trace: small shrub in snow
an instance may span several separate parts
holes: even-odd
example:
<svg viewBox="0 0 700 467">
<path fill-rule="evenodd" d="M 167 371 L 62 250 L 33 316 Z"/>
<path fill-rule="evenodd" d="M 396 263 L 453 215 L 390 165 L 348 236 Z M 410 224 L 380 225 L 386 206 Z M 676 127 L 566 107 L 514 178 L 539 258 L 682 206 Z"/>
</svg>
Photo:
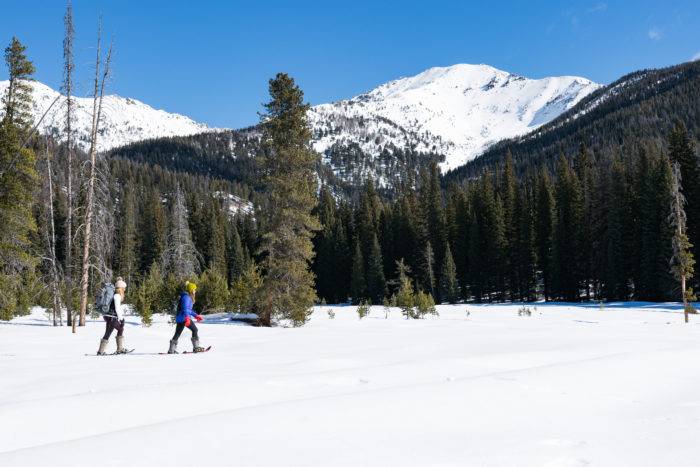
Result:
<svg viewBox="0 0 700 467">
<path fill-rule="evenodd" d="M 336 315 L 335 316 L 335 311 L 332 309 L 330 309 L 327 311 L 329 319 L 334 319 Z"/>
<path fill-rule="evenodd" d="M 522 306 L 518 311 L 518 316 L 531 316 L 532 313 L 528 306 Z"/>
<path fill-rule="evenodd" d="M 388 298 L 386 296 L 383 301 L 384 312 L 385 314 L 385 319 L 388 319 L 388 317 L 390 313 L 392 307 L 396 304 L 392 302 L 394 301 Z"/>
<path fill-rule="evenodd" d="M 421 291 L 416 294 L 415 299 L 415 304 L 416 314 L 418 318 L 424 318 L 428 315 L 438 315 L 432 295 Z"/>
<path fill-rule="evenodd" d="M 399 289 L 392 299 L 394 304 L 401 309 L 403 315 L 408 319 L 413 318 L 417 318 L 414 307 L 415 303 L 415 298 L 412 280 L 408 276 L 409 268 L 404 264 L 403 260 L 397 262 L 399 277 Z"/>
<path fill-rule="evenodd" d="M 367 316 L 368 316 L 370 308 L 369 302 L 367 301 L 363 301 L 358 305 L 357 312 L 360 320 Z"/>
</svg>

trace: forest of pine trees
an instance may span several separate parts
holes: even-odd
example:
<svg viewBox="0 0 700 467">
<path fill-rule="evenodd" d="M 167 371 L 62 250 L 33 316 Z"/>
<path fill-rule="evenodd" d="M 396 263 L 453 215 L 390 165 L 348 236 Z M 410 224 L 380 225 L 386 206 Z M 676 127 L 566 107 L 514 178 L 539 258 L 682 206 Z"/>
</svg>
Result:
<svg viewBox="0 0 700 467">
<path fill-rule="evenodd" d="M 645 147 L 601 165 L 583 145 L 571 158 L 562 154 L 553 173 L 544 168 L 517 179 L 510 156 L 496 173 L 487 172 L 474 181 L 441 189 L 436 165 L 423 173 L 417 191 L 406 191 L 394 201 L 382 201 L 371 183 L 367 183 L 357 205 L 334 198 L 326 186 L 321 189 L 318 213 L 323 228 L 315 238 L 317 255 L 314 265 L 319 296 L 330 303 L 347 301 L 381 303 L 396 292 L 400 284 L 397 263 L 402 260 L 409 267 L 415 290 L 429 293 L 437 302 L 558 300 L 565 301 L 598 300 L 641 300 L 656 301 L 681 299 L 680 287 L 671 270 L 673 227 L 671 221 L 672 162 L 687 163 L 681 191 L 691 198 L 698 183 L 697 156 L 685 129 L 679 123 L 669 138 L 668 152 L 659 153 Z M 688 236 L 691 242 L 700 235 L 692 221 L 692 200 L 688 200 Z"/>
<path fill-rule="evenodd" d="M 396 305 L 415 317 L 434 310 L 433 303 L 552 300 L 691 300 L 698 281 L 692 276 L 694 259 L 700 251 L 700 169 L 693 137 L 680 121 L 675 122 L 661 151 L 656 144 L 629 145 L 612 157 L 598 154 L 581 143 L 574 152 L 561 152 L 556 162 L 518 167 L 508 152 L 502 162 L 469 179 L 443 178 L 435 160 L 414 179 L 402 180 L 388 198 L 370 179 L 352 196 L 317 178 L 318 155 L 311 150 L 303 93 L 285 73 L 270 81 L 271 100 L 261 122 L 263 149 L 258 158 L 243 161 L 248 180 L 189 168 L 195 157 L 186 157 L 177 167 L 164 166 L 144 152 L 137 158 L 81 152 L 71 140 L 72 22 L 69 3 L 64 44 L 66 137 L 58 141 L 33 132 L 30 79 L 35 70 L 24 46 L 14 37 L 4 54 L 11 81 L 0 110 L 0 282 L 0 320 L 27 313 L 31 305 L 42 305 L 53 310 L 55 324 L 69 323 L 85 305 L 84 290 L 91 298 L 103 283 L 121 275 L 129 282 L 128 299 L 147 325 L 153 312 L 169 312 L 184 280 L 196 280 L 201 290 L 195 307 L 201 312 L 232 310 L 258 313 L 266 326 L 281 317 L 302 325 L 313 302 Z M 227 200 L 234 194 L 254 201 L 255 210 L 233 209 Z M 99 72 L 95 80 L 95 109 L 102 91 Z M 95 120 L 94 138 L 100 134 Z"/>
</svg>

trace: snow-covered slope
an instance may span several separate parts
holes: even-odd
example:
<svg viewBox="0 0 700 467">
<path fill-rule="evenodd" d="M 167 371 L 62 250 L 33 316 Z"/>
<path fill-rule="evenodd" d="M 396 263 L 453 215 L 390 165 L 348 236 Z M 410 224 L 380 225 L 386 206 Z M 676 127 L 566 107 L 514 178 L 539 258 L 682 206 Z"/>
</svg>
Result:
<svg viewBox="0 0 700 467">
<path fill-rule="evenodd" d="M 106 150 L 141 140 L 160 137 L 189 135 L 210 130 L 208 126 L 196 122 L 185 116 L 155 109 L 137 100 L 113 95 L 104 96 L 101 130 L 98 140 L 98 150 Z M 89 134 L 92 122 L 93 102 L 91 98 L 75 98 L 75 127 L 78 144 L 85 150 L 89 145 Z M 41 123 L 41 132 L 55 134 L 59 137 L 63 135 L 65 104 L 65 100 L 61 96 Z M 33 82 L 34 115 L 37 122 L 56 99 L 58 92 L 39 82 Z M 0 95 L 4 95 L 9 81 L 0 81 Z"/>
<path fill-rule="evenodd" d="M 411 146 L 420 151 L 441 153 L 447 156 L 442 169 L 454 168 L 474 158 L 490 145 L 503 139 L 525 134 L 550 121 L 572 107 L 583 98 L 601 86 L 584 78 L 570 76 L 546 78 L 535 80 L 516 75 L 485 65 L 460 64 L 449 67 L 432 68 L 415 76 L 391 81 L 367 93 L 347 100 L 312 107 L 310 119 L 315 132 L 315 148 L 322 154 L 335 144 L 358 143 L 366 154 L 377 155 L 386 144 L 401 147 Z"/>
</svg>

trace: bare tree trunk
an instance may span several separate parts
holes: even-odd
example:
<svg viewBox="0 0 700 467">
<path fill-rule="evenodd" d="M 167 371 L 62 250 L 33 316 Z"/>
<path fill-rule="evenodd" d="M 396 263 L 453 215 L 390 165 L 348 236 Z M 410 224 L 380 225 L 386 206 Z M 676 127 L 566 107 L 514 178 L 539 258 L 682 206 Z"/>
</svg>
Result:
<svg viewBox="0 0 700 467">
<path fill-rule="evenodd" d="M 50 153 L 47 143 L 46 148 L 46 159 L 48 187 L 49 231 L 49 256 L 51 275 L 51 284 L 53 300 L 53 325 L 57 327 L 62 320 L 60 293 L 58 284 L 60 279 L 58 272 L 56 256 L 56 241 L 54 215 L 53 178 Z"/>
<path fill-rule="evenodd" d="M 91 133 L 91 144 L 89 154 L 90 172 L 87 187 L 83 253 L 82 260 L 80 316 L 79 325 L 84 327 L 87 306 L 89 278 L 91 231 L 94 214 L 94 192 L 96 172 L 97 139 L 103 99 L 105 82 L 109 74 L 112 49 L 111 44 L 108 52 L 100 81 L 101 25 L 98 33 L 96 67 L 93 100 L 93 115 Z M 75 332 L 76 324 L 74 318 L 72 331 Z"/>
<path fill-rule="evenodd" d="M 67 167 L 67 215 L 65 223 L 65 284 L 68 295 L 66 300 L 67 320 L 67 325 L 72 326 L 72 296 L 73 290 L 72 286 L 73 250 L 73 209 L 74 205 L 73 196 L 73 154 L 72 137 L 73 101 L 72 97 L 74 64 L 73 57 L 73 42 L 74 32 L 72 14 L 72 3 L 68 0 L 66 12 L 64 19 L 65 31 L 64 44 L 64 82 L 63 89 L 66 99 L 66 118 L 65 123 Z"/>
<path fill-rule="evenodd" d="M 683 275 L 681 281 L 681 289 L 683 297 L 684 311 L 684 315 L 685 323 L 689 323 L 688 304 L 686 293 L 686 279 L 685 275 Z"/>
</svg>

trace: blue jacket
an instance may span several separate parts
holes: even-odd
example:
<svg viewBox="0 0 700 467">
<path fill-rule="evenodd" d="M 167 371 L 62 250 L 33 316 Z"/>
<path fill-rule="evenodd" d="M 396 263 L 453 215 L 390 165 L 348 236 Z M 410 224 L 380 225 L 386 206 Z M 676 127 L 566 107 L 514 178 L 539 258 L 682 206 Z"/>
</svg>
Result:
<svg viewBox="0 0 700 467">
<path fill-rule="evenodd" d="M 193 302 L 191 298 L 187 292 L 181 292 L 178 307 L 178 311 L 176 317 L 176 323 L 184 323 L 187 317 L 194 319 L 197 314 L 193 309 Z"/>
</svg>

